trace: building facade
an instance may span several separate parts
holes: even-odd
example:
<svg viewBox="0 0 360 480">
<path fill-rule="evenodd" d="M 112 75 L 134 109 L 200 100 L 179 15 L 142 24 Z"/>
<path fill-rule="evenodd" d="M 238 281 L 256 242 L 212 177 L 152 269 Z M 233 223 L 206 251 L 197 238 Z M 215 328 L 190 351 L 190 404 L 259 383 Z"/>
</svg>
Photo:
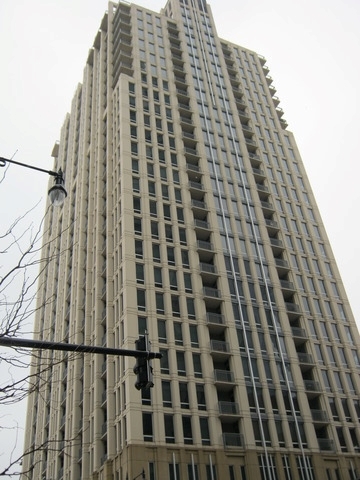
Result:
<svg viewBox="0 0 360 480">
<path fill-rule="evenodd" d="M 32 371 L 38 387 L 29 400 L 22 479 L 75 479 L 130 480 L 144 473 L 147 480 L 354 480 L 360 476 L 360 425 L 359 336 L 328 240 L 292 133 L 288 130 L 264 57 L 218 37 L 209 5 L 202 0 L 170 0 L 159 14 L 129 3 L 110 3 L 88 55 L 82 84 L 78 86 L 53 154 L 56 169 L 64 169 L 68 196 L 63 208 L 48 210 L 43 255 L 48 260 L 41 277 L 35 335 L 44 340 L 133 349 L 137 338 L 148 331 L 152 349 L 163 354 L 162 360 L 153 360 L 154 389 L 135 390 L 134 358 L 44 351 L 35 356 Z"/>
</svg>

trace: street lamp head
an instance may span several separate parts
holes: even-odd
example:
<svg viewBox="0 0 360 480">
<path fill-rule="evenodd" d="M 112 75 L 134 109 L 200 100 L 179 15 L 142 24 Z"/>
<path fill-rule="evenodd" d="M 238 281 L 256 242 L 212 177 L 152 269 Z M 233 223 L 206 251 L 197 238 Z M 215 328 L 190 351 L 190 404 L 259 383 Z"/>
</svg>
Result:
<svg viewBox="0 0 360 480">
<path fill-rule="evenodd" d="M 62 206 L 67 195 L 67 193 L 64 187 L 64 182 L 63 173 L 61 169 L 62 168 L 60 168 L 55 177 L 55 182 L 54 186 L 49 189 L 48 194 L 51 202 L 53 206 Z"/>
</svg>

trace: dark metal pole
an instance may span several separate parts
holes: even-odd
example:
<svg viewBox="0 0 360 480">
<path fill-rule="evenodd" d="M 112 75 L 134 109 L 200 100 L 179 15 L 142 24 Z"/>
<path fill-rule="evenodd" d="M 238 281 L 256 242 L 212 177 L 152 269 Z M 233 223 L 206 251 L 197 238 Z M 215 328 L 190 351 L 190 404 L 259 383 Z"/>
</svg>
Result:
<svg viewBox="0 0 360 480">
<path fill-rule="evenodd" d="M 7 158 L 0 157 L 0 167 L 5 167 L 6 163 L 10 163 L 18 165 L 48 174 L 52 176 L 58 177 L 59 173 L 54 171 L 48 170 L 43 169 L 35 166 L 33 166 L 10 159 L 5 159 Z"/>
<path fill-rule="evenodd" d="M 145 357 L 149 359 L 159 359 L 163 357 L 161 353 L 143 351 L 111 348 L 96 346 L 92 346 L 76 344 L 53 342 L 37 340 L 25 339 L 10 337 L 0 336 L 0 346 L 27 348 L 51 350 L 70 351 L 80 353 L 86 353 L 136 357 Z"/>
</svg>

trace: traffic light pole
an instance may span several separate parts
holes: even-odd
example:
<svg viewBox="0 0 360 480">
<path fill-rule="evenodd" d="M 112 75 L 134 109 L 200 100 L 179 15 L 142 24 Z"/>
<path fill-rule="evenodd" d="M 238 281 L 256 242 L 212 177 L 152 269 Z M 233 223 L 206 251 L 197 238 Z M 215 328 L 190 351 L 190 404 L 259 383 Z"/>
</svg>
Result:
<svg viewBox="0 0 360 480">
<path fill-rule="evenodd" d="M 161 359 L 163 354 L 154 352 L 138 350 L 134 350 L 120 349 L 96 346 L 92 346 L 77 344 L 62 343 L 18 338 L 10 337 L 0 336 L 0 346 L 37 349 L 51 350 L 70 351 L 80 353 L 102 354 L 109 355 L 124 356 L 139 357 L 147 359 Z"/>
</svg>

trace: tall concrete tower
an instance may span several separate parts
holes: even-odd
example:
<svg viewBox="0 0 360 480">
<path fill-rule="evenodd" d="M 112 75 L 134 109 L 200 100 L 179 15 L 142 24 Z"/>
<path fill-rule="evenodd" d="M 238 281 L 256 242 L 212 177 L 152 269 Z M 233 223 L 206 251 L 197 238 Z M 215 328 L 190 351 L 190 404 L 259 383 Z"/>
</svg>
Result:
<svg viewBox="0 0 360 480">
<path fill-rule="evenodd" d="M 44 259 L 56 250 L 42 274 L 35 328 L 36 336 L 44 340 L 133 349 L 138 336 L 148 332 L 153 350 L 163 353 L 162 361 L 153 361 L 155 388 L 138 391 L 134 386 L 134 358 L 45 352 L 33 359 L 38 390 L 29 399 L 23 479 L 63 480 L 130 480 L 144 476 L 147 480 L 354 480 L 360 476 L 359 336 L 321 218 L 292 133 L 288 130 L 265 59 L 253 51 L 218 38 L 210 7 L 202 0 L 169 0 L 160 14 L 129 3 L 109 3 L 85 65 L 83 81 L 78 87 L 53 153 L 56 168 L 64 169 L 68 197 L 62 209 L 50 209 L 46 221 L 47 236 L 43 248 Z"/>
</svg>

